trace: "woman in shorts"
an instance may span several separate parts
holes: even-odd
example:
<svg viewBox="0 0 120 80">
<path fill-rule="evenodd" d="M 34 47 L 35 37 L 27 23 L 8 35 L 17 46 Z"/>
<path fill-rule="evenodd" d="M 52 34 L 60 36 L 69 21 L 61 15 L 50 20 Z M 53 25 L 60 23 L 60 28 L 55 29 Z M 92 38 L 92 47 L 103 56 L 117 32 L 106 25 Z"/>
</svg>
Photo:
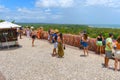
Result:
<svg viewBox="0 0 120 80">
<path fill-rule="evenodd" d="M 96 41 L 97 48 L 96 53 L 100 52 L 100 55 L 102 55 L 102 50 L 103 42 L 102 44 L 103 38 L 102 34 L 101 34 L 97 36 Z"/>
<path fill-rule="evenodd" d="M 36 36 L 36 34 L 33 30 L 31 37 L 32 35 L 32 47 L 34 47 L 34 43 Z"/>
<path fill-rule="evenodd" d="M 89 38 L 87 34 L 84 34 L 84 36 L 82 38 L 84 50 L 84 55 L 86 55 L 86 52 L 88 56 L 88 46 Z"/>
</svg>

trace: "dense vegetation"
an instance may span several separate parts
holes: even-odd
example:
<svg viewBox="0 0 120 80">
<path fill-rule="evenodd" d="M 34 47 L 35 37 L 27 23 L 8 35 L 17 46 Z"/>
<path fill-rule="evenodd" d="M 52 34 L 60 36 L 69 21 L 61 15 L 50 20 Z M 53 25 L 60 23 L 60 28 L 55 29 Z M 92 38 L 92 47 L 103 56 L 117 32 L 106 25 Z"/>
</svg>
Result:
<svg viewBox="0 0 120 80">
<path fill-rule="evenodd" d="M 4 22 L 5 20 L 0 19 L 0 22 Z"/>
<path fill-rule="evenodd" d="M 47 31 L 51 28 L 54 29 L 58 29 L 60 32 L 65 33 L 75 34 L 79 35 L 79 33 L 85 30 L 86 30 L 89 36 L 95 38 L 96 38 L 98 34 L 102 33 L 104 37 L 108 37 L 108 33 L 110 33 L 110 32 L 114 34 L 114 38 L 117 38 L 120 34 L 120 29 L 105 28 L 95 28 L 89 27 L 86 25 L 79 25 L 75 24 L 77 25 L 73 24 L 44 24 L 30 23 L 18 23 L 24 27 L 28 26 L 31 27 L 29 26 L 34 26 L 35 28 L 36 29 L 42 26 L 43 28 L 44 26 L 44 30 Z"/>
</svg>

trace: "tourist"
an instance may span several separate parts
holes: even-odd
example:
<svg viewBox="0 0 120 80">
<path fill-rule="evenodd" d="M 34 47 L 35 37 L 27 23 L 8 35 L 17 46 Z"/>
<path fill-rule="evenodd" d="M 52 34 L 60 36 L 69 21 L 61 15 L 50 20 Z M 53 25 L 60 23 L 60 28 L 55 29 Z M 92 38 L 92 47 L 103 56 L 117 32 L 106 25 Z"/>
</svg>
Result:
<svg viewBox="0 0 120 80">
<path fill-rule="evenodd" d="M 102 44 L 103 46 L 103 51 L 105 55 L 105 48 L 106 42 L 106 38 L 103 38 Z"/>
<path fill-rule="evenodd" d="M 99 34 L 96 39 L 97 50 L 96 51 L 97 55 L 100 51 L 100 55 L 102 55 L 103 42 L 103 38 L 102 34 Z"/>
<path fill-rule="evenodd" d="M 27 28 L 26 30 L 26 34 L 29 39 L 31 35 L 31 31 L 30 28 Z"/>
<path fill-rule="evenodd" d="M 62 33 L 61 32 L 58 36 L 57 40 L 58 42 L 58 57 L 61 58 L 64 56 L 64 52 L 63 47 L 64 42 Z"/>
<path fill-rule="evenodd" d="M 16 29 L 17 38 L 18 40 L 19 32 L 19 28 Z"/>
<path fill-rule="evenodd" d="M 36 35 L 35 31 L 32 31 L 31 37 L 32 35 L 32 47 L 34 47 L 34 43 L 36 36 Z"/>
<path fill-rule="evenodd" d="M 113 41 L 112 43 L 113 34 L 111 33 L 109 33 L 109 36 L 106 40 L 105 55 L 105 67 L 108 68 L 109 66 L 108 67 L 109 59 L 113 58 L 112 50 L 113 48 Z"/>
<path fill-rule="evenodd" d="M 118 65 L 118 60 L 120 60 L 120 36 L 119 36 L 116 42 L 115 49 L 115 55 L 114 53 L 115 57 L 115 71 L 117 71 Z"/>
<path fill-rule="evenodd" d="M 55 30 L 52 30 L 51 33 L 51 43 L 54 43 L 54 38 Z"/>
<path fill-rule="evenodd" d="M 51 39 L 50 41 L 51 33 L 51 29 L 49 29 L 48 32 L 48 40 L 50 43 Z"/>
<path fill-rule="evenodd" d="M 20 40 L 21 39 L 22 39 L 23 30 L 21 26 L 19 29 Z"/>
<path fill-rule="evenodd" d="M 83 44 L 82 42 L 84 49 L 84 54 L 85 56 L 87 52 L 87 55 L 89 55 L 88 52 L 88 46 L 89 38 L 87 34 L 83 34 L 85 35 L 82 37 Z"/>
<path fill-rule="evenodd" d="M 53 35 L 53 39 L 54 47 L 52 56 L 56 56 L 57 55 L 56 50 L 56 49 L 58 46 L 57 38 L 58 36 L 57 35 L 59 31 L 56 29 L 54 34 Z"/>
<path fill-rule="evenodd" d="M 81 32 L 80 35 L 80 49 L 84 48 L 83 47 L 83 43 L 82 39 L 84 36 L 85 33 L 86 35 L 86 31 L 85 30 Z"/>
</svg>

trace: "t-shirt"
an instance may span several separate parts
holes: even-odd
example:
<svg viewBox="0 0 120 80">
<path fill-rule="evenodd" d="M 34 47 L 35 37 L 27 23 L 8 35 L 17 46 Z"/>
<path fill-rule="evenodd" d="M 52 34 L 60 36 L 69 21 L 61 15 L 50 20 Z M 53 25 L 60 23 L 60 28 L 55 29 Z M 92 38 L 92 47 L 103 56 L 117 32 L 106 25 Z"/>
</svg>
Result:
<svg viewBox="0 0 120 80">
<path fill-rule="evenodd" d="M 52 41 L 53 43 L 57 41 L 57 37 L 58 37 L 56 33 L 55 33 L 51 36 L 53 37 Z"/>
<path fill-rule="evenodd" d="M 113 51 L 108 47 L 107 43 L 108 44 L 109 42 L 112 49 L 112 39 L 111 38 L 107 38 L 106 41 L 106 45 L 105 50 L 108 51 Z"/>
<path fill-rule="evenodd" d="M 101 38 L 97 38 L 97 41 L 102 41 L 102 36 Z"/>
</svg>

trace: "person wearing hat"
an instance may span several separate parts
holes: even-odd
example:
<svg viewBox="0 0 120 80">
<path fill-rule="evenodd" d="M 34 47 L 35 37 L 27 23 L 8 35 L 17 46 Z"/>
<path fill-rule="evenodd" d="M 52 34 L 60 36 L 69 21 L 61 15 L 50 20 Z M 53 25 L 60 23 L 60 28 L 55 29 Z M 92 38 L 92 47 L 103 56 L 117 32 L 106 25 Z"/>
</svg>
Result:
<svg viewBox="0 0 120 80">
<path fill-rule="evenodd" d="M 53 34 L 53 38 L 52 42 L 54 43 L 54 47 L 52 56 L 56 56 L 57 55 L 56 50 L 56 49 L 58 45 L 57 39 L 58 35 L 57 35 L 59 31 L 56 29 L 55 28 L 55 33 Z"/>
<path fill-rule="evenodd" d="M 113 34 L 111 33 L 109 33 L 109 36 L 106 40 L 105 55 L 105 60 L 104 58 L 105 62 L 104 60 L 105 64 L 105 67 L 108 68 L 109 66 L 108 67 L 109 59 L 114 58 L 111 56 L 113 56 L 112 52 L 113 46 L 113 40 L 112 42 Z"/>
</svg>

